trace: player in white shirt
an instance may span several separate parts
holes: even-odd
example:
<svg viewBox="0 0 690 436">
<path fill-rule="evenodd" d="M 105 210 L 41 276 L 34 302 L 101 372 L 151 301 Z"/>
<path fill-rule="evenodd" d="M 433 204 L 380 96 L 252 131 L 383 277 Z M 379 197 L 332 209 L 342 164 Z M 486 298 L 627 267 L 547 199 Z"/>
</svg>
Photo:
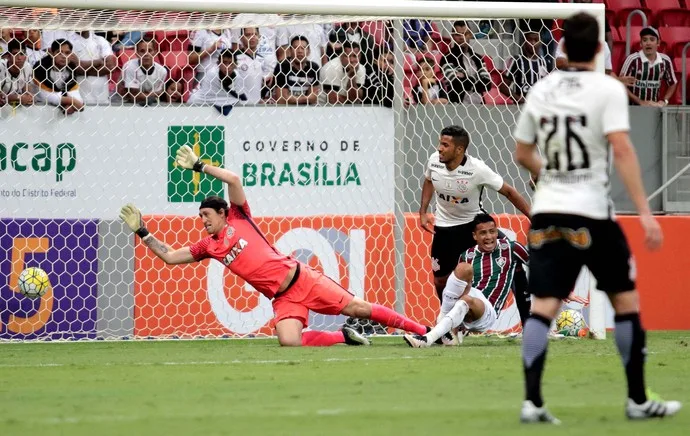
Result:
<svg viewBox="0 0 690 436">
<path fill-rule="evenodd" d="M 491 169 L 481 160 L 466 153 L 470 143 L 469 133 L 461 126 L 449 126 L 441 130 L 437 152 L 431 155 L 425 170 L 419 212 L 421 227 L 434 235 L 431 248 L 432 267 L 434 278 L 434 283 L 439 300 L 450 299 L 457 299 L 465 289 L 462 280 L 452 274 L 462 253 L 476 244 L 473 235 L 473 221 L 476 215 L 482 212 L 482 195 L 485 188 L 494 190 L 506 197 L 516 208 L 529 217 L 530 207 L 526 200 L 509 184 L 505 183 L 502 177 Z M 516 292 L 516 301 L 519 305 L 521 316 L 526 316 L 529 311 L 529 297 L 526 293 L 526 279 L 522 270 L 522 277 Z M 436 200 L 435 215 L 428 212 L 429 205 L 435 196 Z"/>
<path fill-rule="evenodd" d="M 80 91 L 86 105 L 110 104 L 109 79 L 110 75 L 117 65 L 117 61 L 110 45 L 106 39 L 89 31 L 66 32 L 67 39 L 73 44 L 73 52 L 79 60 L 78 65 L 75 70 Z"/>
<path fill-rule="evenodd" d="M 143 104 L 151 103 L 155 103 L 164 91 L 165 84 L 168 76 L 168 72 L 166 68 L 155 61 L 155 57 L 158 53 L 158 45 L 155 39 L 141 39 L 136 45 L 136 52 L 137 58 L 131 60 L 125 63 L 122 69 L 122 82 L 120 92 L 123 96 L 125 100 Z"/>
<path fill-rule="evenodd" d="M 660 226 L 651 214 L 642 183 L 636 154 L 629 137 L 628 99 L 625 87 L 613 78 L 594 71 L 595 56 L 602 48 L 598 38 L 600 30 L 595 17 L 580 12 L 564 22 L 564 50 L 569 59 L 569 70 L 554 72 L 534 85 L 528 95 L 514 134 L 517 141 L 515 159 L 538 180 L 532 207 L 532 223 L 528 239 L 531 260 L 529 290 L 534 297 L 532 313 L 523 330 L 523 366 L 526 383 L 526 393 L 521 412 L 521 421 L 560 423 L 545 408 L 541 394 L 541 380 L 544 367 L 550 326 L 561 305 L 560 299 L 565 298 L 573 287 L 582 267 L 587 266 L 597 281 L 597 287 L 608 294 L 615 312 L 615 340 L 625 368 L 628 386 L 626 414 L 631 420 L 674 415 L 682 405 L 675 401 L 666 402 L 647 397 L 644 380 L 645 332 L 640 323 L 638 294 L 635 288 L 635 267 L 625 236 L 613 216 L 613 206 L 610 196 L 610 161 L 612 157 L 617 171 L 638 211 L 649 249 L 658 249 L 663 241 Z"/>
</svg>

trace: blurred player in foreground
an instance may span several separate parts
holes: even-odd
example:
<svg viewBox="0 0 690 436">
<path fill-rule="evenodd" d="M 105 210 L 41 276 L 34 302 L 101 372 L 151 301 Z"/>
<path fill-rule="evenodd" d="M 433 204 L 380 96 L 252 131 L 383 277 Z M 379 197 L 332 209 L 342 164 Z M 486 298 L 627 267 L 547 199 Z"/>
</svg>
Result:
<svg viewBox="0 0 690 436">
<path fill-rule="evenodd" d="M 521 412 L 521 422 L 561 423 L 545 409 L 541 393 L 541 380 L 546 358 L 549 328 L 560 307 L 561 301 L 572 289 L 583 266 L 587 266 L 597 281 L 597 287 L 607 293 L 615 312 L 615 339 L 627 377 L 628 397 L 625 408 L 628 419 L 643 419 L 673 415 L 682 407 L 678 401 L 663 401 L 648 394 L 645 388 L 644 365 L 646 350 L 646 335 L 639 317 L 639 296 L 635 286 L 635 266 L 625 236 L 613 215 L 613 203 L 610 197 L 610 160 L 612 156 L 618 173 L 638 211 L 648 250 L 658 249 L 662 243 L 662 233 L 659 224 L 651 214 L 642 183 L 636 154 L 629 137 L 628 97 L 624 85 L 615 79 L 594 71 L 595 56 L 601 49 L 598 23 L 593 16 L 580 12 L 564 22 L 564 49 L 569 61 L 567 70 L 555 72 L 535 84 L 528 95 L 514 134 L 517 141 L 515 158 L 538 182 L 532 205 L 532 222 L 528 238 L 531 260 L 529 291 L 533 296 L 532 313 L 523 330 L 523 364 L 526 393 Z"/>
<path fill-rule="evenodd" d="M 322 314 L 333 315 L 341 314 L 362 319 L 369 319 L 385 325 L 424 335 L 427 328 L 379 304 L 373 304 L 354 296 L 322 273 L 280 252 L 268 242 L 253 220 L 239 176 L 231 171 L 203 163 L 187 145 L 177 151 L 176 162 L 183 168 L 205 173 L 226 183 L 231 204 L 216 196 L 207 197 L 200 205 L 199 215 L 204 226 L 209 235 L 194 245 L 178 249 L 174 249 L 156 239 L 145 227 L 139 210 L 131 203 L 121 209 L 120 217 L 154 254 L 168 264 L 182 264 L 196 262 L 209 258 L 219 261 L 266 297 L 272 300 L 276 333 L 280 344 L 284 346 L 328 346 L 340 343 L 352 345 L 369 345 L 369 340 L 347 325 L 337 332 L 312 331 L 302 332 L 307 325 L 309 310 Z"/>
<path fill-rule="evenodd" d="M 451 330 L 461 326 L 467 332 L 484 333 L 491 329 L 498 318 L 508 296 L 517 265 L 528 266 L 529 258 L 527 250 L 521 243 L 500 236 L 494 218 L 484 213 L 477 215 L 474 220 L 473 237 L 478 244 L 461 254 L 459 262 L 453 272 L 454 279 L 460 282 L 461 286 L 445 289 L 443 294 L 438 324 L 429 332 L 424 335 L 405 335 L 404 339 L 411 347 L 420 348 L 429 346 Z M 569 299 L 586 305 L 587 301 L 571 293 Z"/>
</svg>

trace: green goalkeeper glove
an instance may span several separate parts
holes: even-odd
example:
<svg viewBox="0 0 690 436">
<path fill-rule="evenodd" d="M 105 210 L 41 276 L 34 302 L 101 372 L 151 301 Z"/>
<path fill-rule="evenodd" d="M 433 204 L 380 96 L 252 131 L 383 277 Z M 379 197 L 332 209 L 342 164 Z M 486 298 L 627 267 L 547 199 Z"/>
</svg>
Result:
<svg viewBox="0 0 690 436">
<path fill-rule="evenodd" d="M 198 172 L 202 172 L 205 165 L 201 160 L 194 152 L 191 147 L 187 145 L 183 145 L 177 150 L 176 155 L 176 163 L 186 169 L 191 169 Z"/>
<path fill-rule="evenodd" d="M 149 232 L 144 225 L 142 218 L 141 212 L 135 205 L 130 203 L 122 207 L 119 216 L 135 234 L 142 238 L 149 235 Z"/>
</svg>

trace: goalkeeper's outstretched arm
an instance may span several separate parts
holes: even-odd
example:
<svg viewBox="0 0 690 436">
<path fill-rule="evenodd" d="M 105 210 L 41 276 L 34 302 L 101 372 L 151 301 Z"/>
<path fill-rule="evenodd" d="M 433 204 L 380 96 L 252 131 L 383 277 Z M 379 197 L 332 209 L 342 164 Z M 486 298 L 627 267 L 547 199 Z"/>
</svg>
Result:
<svg viewBox="0 0 690 436">
<path fill-rule="evenodd" d="M 153 236 L 146 228 L 143 222 L 140 210 L 134 204 L 128 204 L 122 207 L 119 216 L 132 231 L 134 233 L 141 238 L 143 243 L 148 246 L 155 255 L 168 264 L 182 264 L 195 262 L 190 250 L 188 247 L 175 250 L 171 246 L 160 241 Z"/>
<path fill-rule="evenodd" d="M 176 162 L 183 168 L 205 173 L 215 178 L 224 182 L 228 185 L 228 191 L 231 203 L 241 206 L 245 203 L 246 198 L 239 175 L 229 170 L 220 167 L 216 167 L 202 162 L 199 158 L 187 144 L 178 149 L 176 156 Z"/>
</svg>

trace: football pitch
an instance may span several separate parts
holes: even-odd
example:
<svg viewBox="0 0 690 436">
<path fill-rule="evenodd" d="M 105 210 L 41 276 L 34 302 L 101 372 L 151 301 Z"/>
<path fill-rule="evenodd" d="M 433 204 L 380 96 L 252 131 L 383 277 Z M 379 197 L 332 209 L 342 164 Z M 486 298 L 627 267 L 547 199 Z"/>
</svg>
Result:
<svg viewBox="0 0 690 436">
<path fill-rule="evenodd" d="M 374 338 L 372 347 L 280 348 L 274 340 L 230 340 L 30 343 L 0 344 L 0 433 L 4 435 L 244 435 L 340 435 L 577 434 L 589 435 L 687 434 L 690 424 L 690 392 L 687 381 L 690 370 L 690 332 L 648 333 L 647 379 L 650 386 L 665 398 L 683 401 L 686 408 L 676 417 L 648 422 L 627 422 L 622 409 L 625 396 L 623 372 L 612 340 L 600 341 L 566 339 L 550 342 L 544 394 L 551 411 L 564 422 L 561 427 L 520 425 L 517 421 L 522 392 L 519 340 L 468 338 L 463 346 L 409 349 L 400 337 Z"/>
</svg>

